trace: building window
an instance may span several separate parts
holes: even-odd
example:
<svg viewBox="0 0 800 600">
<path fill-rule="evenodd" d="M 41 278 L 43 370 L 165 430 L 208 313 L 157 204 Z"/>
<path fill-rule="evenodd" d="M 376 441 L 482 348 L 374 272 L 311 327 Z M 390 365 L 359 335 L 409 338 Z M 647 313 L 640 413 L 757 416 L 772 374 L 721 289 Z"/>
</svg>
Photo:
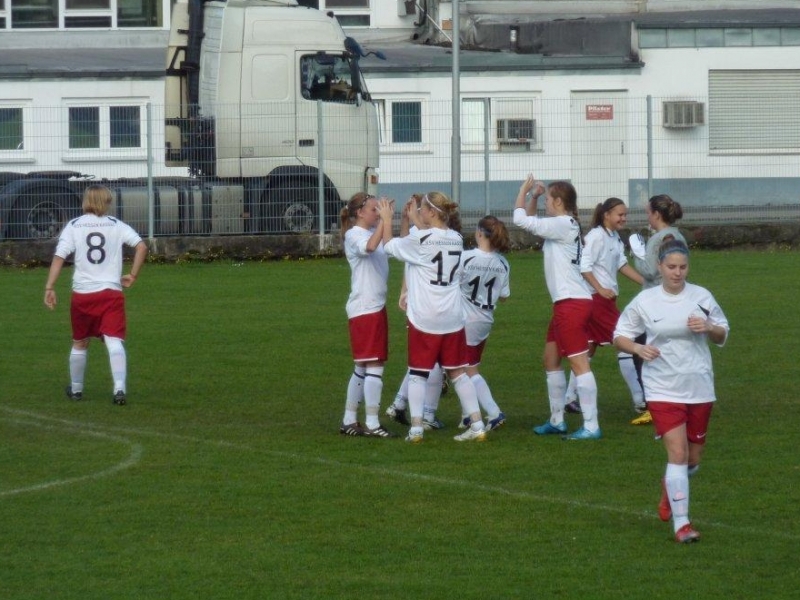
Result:
<svg viewBox="0 0 800 600">
<path fill-rule="evenodd" d="M 756 154 L 768 154 L 800 151 L 800 112 L 797 107 L 800 100 L 800 70 L 720 70 L 709 72 L 709 105 L 708 110 L 709 148 L 712 153 L 741 152 Z"/>
<path fill-rule="evenodd" d="M 141 138 L 141 129 L 140 106 L 111 106 L 109 110 L 110 138 L 110 148 L 136 148 L 141 147 L 142 143 Z"/>
<path fill-rule="evenodd" d="M 399 98 L 374 100 L 378 110 L 379 126 L 381 146 L 390 151 L 426 151 L 425 145 L 429 140 L 427 139 L 426 114 L 426 101 L 416 98 Z"/>
<path fill-rule="evenodd" d="M 161 27 L 164 23 L 163 13 L 170 10 L 173 0 L 12 0 L 0 0 L 0 28 L 23 29 L 94 28 Z"/>
<path fill-rule="evenodd" d="M 143 148 L 142 123 L 142 108 L 138 105 L 102 105 L 100 106 L 73 106 L 68 108 L 68 146 L 70 150 L 84 150 L 139 149 Z"/>
<path fill-rule="evenodd" d="M 69 110 L 69 149 L 100 149 L 100 111 L 98 107 L 71 107 Z"/>
<path fill-rule="evenodd" d="M 526 152 L 541 149 L 537 127 L 537 120 L 539 119 L 538 98 L 464 98 L 462 102 L 461 133 L 462 147 L 464 151 L 484 152 L 487 136 L 487 121 L 489 149 L 500 152 Z M 486 115 L 487 110 L 489 111 L 487 120 Z"/>
<path fill-rule="evenodd" d="M 397 102 L 392 102 L 392 143 L 399 144 L 418 143 L 422 143 L 422 113 L 421 102 L 415 101 L 399 101 Z"/>
<path fill-rule="evenodd" d="M 22 150 L 24 145 L 23 128 L 23 112 L 22 108 L 4 108 L 0 107 L 0 151 L 7 150 Z"/>
<path fill-rule="evenodd" d="M 324 2 L 320 2 L 320 10 L 325 10 L 332 11 L 335 15 L 337 20 L 342 27 L 369 27 L 371 23 L 371 17 L 370 0 L 324 0 Z"/>
</svg>

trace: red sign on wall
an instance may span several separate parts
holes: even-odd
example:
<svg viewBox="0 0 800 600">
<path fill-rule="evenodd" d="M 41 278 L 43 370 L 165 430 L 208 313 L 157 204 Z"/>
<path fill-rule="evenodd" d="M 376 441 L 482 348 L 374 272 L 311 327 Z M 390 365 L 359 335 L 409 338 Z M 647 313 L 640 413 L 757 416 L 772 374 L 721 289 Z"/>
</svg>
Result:
<svg viewBox="0 0 800 600">
<path fill-rule="evenodd" d="M 601 104 L 603 105 L 590 105 L 592 104 L 586 106 L 586 120 L 613 120 L 613 105 Z"/>
</svg>

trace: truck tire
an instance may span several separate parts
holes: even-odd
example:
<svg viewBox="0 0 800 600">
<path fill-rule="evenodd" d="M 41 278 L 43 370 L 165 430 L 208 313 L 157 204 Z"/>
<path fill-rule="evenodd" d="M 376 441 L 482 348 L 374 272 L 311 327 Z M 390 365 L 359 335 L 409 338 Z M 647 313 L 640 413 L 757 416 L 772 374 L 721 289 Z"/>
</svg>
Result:
<svg viewBox="0 0 800 600">
<path fill-rule="evenodd" d="M 266 230 L 271 233 L 307 233 L 312 231 L 317 223 L 317 205 L 316 190 L 298 185 L 270 190 L 265 193 L 266 198 Z"/>
<path fill-rule="evenodd" d="M 9 212 L 5 234 L 6 239 L 49 239 L 58 237 L 67 221 L 81 214 L 81 201 L 80 196 L 61 185 L 45 181 L 37 182 L 18 182 L 20 187 L 15 190 L 16 201 Z"/>
</svg>

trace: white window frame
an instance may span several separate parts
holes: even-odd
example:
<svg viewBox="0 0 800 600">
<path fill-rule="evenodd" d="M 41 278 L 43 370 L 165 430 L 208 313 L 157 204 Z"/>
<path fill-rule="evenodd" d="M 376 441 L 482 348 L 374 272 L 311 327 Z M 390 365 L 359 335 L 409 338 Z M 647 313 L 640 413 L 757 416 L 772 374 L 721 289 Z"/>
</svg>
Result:
<svg viewBox="0 0 800 600">
<path fill-rule="evenodd" d="M 103 99 L 87 98 L 85 99 L 70 99 L 65 101 L 63 110 L 62 131 L 63 148 L 62 149 L 62 162 L 128 161 L 133 160 L 147 161 L 147 128 L 146 124 L 147 114 L 146 105 L 148 101 L 146 98 L 107 98 Z M 69 148 L 69 112 L 69 108 L 99 108 L 99 148 Z M 140 146 L 127 148 L 111 148 L 111 142 L 110 111 L 111 107 L 129 107 L 134 106 L 139 108 L 140 128 Z"/>
<path fill-rule="evenodd" d="M 33 129 L 32 115 L 33 107 L 33 101 L 27 100 L 0 100 L 0 108 L 5 109 L 22 109 L 22 125 L 23 129 L 22 133 L 23 145 L 22 149 L 10 149 L 4 150 L 0 149 L 0 164 L 12 164 L 35 163 L 32 145 L 35 137 L 32 133 Z"/>
<path fill-rule="evenodd" d="M 385 153 L 430 153 L 430 131 L 429 98 L 418 95 L 392 95 L 374 99 L 378 114 L 380 142 L 380 152 Z M 396 102 L 418 102 L 420 106 L 421 142 L 400 142 L 396 143 L 392 141 L 392 105 Z"/>
<path fill-rule="evenodd" d="M 109 8 L 79 9 L 66 9 L 66 0 L 58 0 L 58 30 L 103 30 L 104 28 L 91 27 L 87 28 L 72 27 L 66 28 L 66 17 L 93 16 L 111 17 L 110 29 L 118 29 L 118 0 L 108 0 Z M 173 0 L 161 0 L 161 27 L 156 26 L 143 28 L 147 30 L 170 30 L 171 13 Z M 56 28 L 28 28 L 20 29 L 12 27 L 12 19 L 11 0 L 5 0 L 5 8 L 0 10 L 0 18 L 5 18 L 5 29 L 15 29 L 21 31 L 31 31 L 52 30 Z M 139 29 L 138 27 L 125 27 L 124 30 Z M 4 29 L 0 26 L 0 31 Z"/>
<path fill-rule="evenodd" d="M 527 149 L 517 152 L 543 152 L 541 129 L 542 118 L 541 109 L 541 98 L 539 94 L 533 95 L 508 95 L 488 97 L 489 103 L 489 153 L 509 153 L 500 149 L 497 137 L 497 119 L 530 119 L 534 121 L 534 140 Z M 462 96 L 461 127 L 462 152 L 471 153 L 484 153 L 484 118 L 483 111 L 473 117 L 464 108 L 466 103 L 473 103 L 483 106 L 487 96 Z M 475 119 L 471 127 L 464 120 Z"/>
<path fill-rule="evenodd" d="M 327 0 L 320 0 L 319 5 L 319 10 L 324 11 L 331 11 L 338 16 L 366 16 L 368 21 L 368 25 L 347 25 L 348 29 L 358 29 L 371 27 L 373 11 L 372 4 L 372 0 L 364 0 L 366 6 L 362 7 L 349 7 L 345 8 L 328 6 Z"/>
</svg>

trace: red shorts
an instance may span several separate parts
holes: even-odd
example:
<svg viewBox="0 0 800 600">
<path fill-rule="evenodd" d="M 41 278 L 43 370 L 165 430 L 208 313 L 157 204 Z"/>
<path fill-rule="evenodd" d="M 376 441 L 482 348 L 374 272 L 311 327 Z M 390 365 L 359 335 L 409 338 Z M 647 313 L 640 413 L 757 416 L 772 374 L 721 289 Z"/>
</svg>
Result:
<svg viewBox="0 0 800 600">
<path fill-rule="evenodd" d="M 714 402 L 709 402 L 694 404 L 689 404 L 659 401 L 647 401 L 647 407 L 651 414 L 656 433 L 660 437 L 679 426 L 685 425 L 687 438 L 689 442 L 700 445 L 705 444 L 707 430 Z"/>
<path fill-rule="evenodd" d="M 125 340 L 126 333 L 125 299 L 122 291 L 106 289 L 98 292 L 88 293 L 73 293 L 71 297 L 71 319 L 73 340 L 77 341 L 95 337 L 109 336 Z"/>
<path fill-rule="evenodd" d="M 553 304 L 553 314 L 548 328 L 546 342 L 556 342 L 561 357 L 575 356 L 588 351 L 589 347 L 589 336 L 588 327 L 592 312 L 593 301 L 589 299 L 564 299 Z"/>
<path fill-rule="evenodd" d="M 487 340 L 482 340 L 478 345 L 472 346 L 468 345 L 466 346 L 467 360 L 467 364 L 470 366 L 476 366 L 480 364 L 482 356 L 483 351 Z"/>
<path fill-rule="evenodd" d="M 381 311 L 358 316 L 348 320 L 352 355 L 355 362 L 379 361 L 384 362 L 388 359 L 388 318 L 385 306 Z"/>
<path fill-rule="evenodd" d="M 408 368 L 429 371 L 433 369 L 437 362 L 445 369 L 452 369 L 466 366 L 467 362 L 465 330 L 463 328 L 455 332 L 443 334 L 430 334 L 418 330 L 409 322 L 408 327 Z"/>
<path fill-rule="evenodd" d="M 588 327 L 589 333 L 589 339 L 597 345 L 609 345 L 613 340 L 613 334 L 620 315 L 620 312 L 616 304 L 616 300 L 605 298 L 599 294 L 592 295 L 592 312 Z"/>
</svg>

